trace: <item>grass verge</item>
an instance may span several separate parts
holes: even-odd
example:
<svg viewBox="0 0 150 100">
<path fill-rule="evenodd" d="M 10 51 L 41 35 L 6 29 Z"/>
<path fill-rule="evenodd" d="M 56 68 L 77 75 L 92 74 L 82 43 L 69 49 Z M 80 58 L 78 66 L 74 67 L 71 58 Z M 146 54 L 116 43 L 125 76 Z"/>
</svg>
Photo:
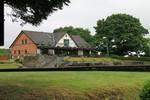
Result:
<svg viewBox="0 0 150 100">
<path fill-rule="evenodd" d="M 142 88 L 144 83 L 148 80 L 150 80 L 150 73 L 142 72 L 103 72 L 93 71 L 91 72 L 86 71 L 82 72 L 28 72 L 16 73 L 18 72 L 12 73 L 13 72 L 5 73 L 0 73 L 0 95 L 4 98 L 8 100 L 12 100 L 10 99 L 13 98 L 16 100 L 24 99 L 25 100 L 31 99 L 46 100 L 61 100 L 59 99 L 68 100 L 99 100 L 99 98 L 107 100 L 139 100 L 139 94 Z"/>
<path fill-rule="evenodd" d="M 1 63 L 0 65 L 0 69 L 15 68 L 17 68 L 22 65 L 18 63 Z"/>
</svg>

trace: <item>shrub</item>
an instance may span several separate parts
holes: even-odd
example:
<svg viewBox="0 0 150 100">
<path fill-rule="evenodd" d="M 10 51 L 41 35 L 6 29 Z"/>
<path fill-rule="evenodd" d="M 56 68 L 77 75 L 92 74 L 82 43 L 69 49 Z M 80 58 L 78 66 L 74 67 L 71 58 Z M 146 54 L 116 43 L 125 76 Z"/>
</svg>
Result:
<svg viewBox="0 0 150 100">
<path fill-rule="evenodd" d="M 132 61 L 131 64 L 144 64 L 144 62 L 142 61 Z"/>
<path fill-rule="evenodd" d="M 23 63 L 22 59 L 15 59 L 16 64 L 17 63 L 21 63 L 22 64 Z"/>
<path fill-rule="evenodd" d="M 150 61 L 150 57 L 138 57 L 140 58 L 136 57 L 128 57 L 116 56 L 110 56 L 113 58 L 123 60 L 132 60 L 145 61 Z"/>
<path fill-rule="evenodd" d="M 150 100 L 150 80 L 149 83 L 148 81 L 142 90 L 141 94 L 140 95 L 140 100 Z"/>
<path fill-rule="evenodd" d="M 120 61 L 113 61 L 113 64 L 116 65 L 121 65 L 123 63 Z"/>
</svg>

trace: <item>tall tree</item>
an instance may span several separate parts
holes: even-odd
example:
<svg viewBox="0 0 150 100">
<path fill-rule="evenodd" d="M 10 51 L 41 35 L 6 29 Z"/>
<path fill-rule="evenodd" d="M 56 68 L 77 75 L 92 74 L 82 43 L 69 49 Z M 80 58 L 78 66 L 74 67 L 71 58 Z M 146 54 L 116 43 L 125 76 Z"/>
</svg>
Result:
<svg viewBox="0 0 150 100">
<path fill-rule="evenodd" d="M 145 56 L 149 56 L 150 58 L 150 38 L 144 38 L 143 43 L 143 48 L 144 50 L 143 51 L 145 52 Z"/>
<path fill-rule="evenodd" d="M 62 9 L 64 5 L 68 5 L 69 2 L 70 4 L 70 0 L 4 0 L 4 4 L 6 4 L 13 9 L 12 10 L 12 11 L 10 15 L 11 16 L 13 21 L 18 21 L 18 18 L 22 20 L 22 23 L 21 24 L 29 23 L 33 25 L 38 25 L 43 21 L 41 20 L 47 19 L 48 16 L 55 11 L 59 10 L 57 9 Z"/>
<path fill-rule="evenodd" d="M 69 27 L 61 27 L 57 29 L 54 30 L 54 34 L 56 32 L 65 32 L 72 35 L 78 35 L 82 37 L 84 40 L 85 38 L 85 42 L 86 41 L 91 44 L 92 44 L 93 40 L 92 42 L 92 35 L 91 35 L 89 30 L 87 29 L 79 28 L 75 28 L 71 26 L 67 26 Z"/>
<path fill-rule="evenodd" d="M 148 30 L 143 27 L 138 19 L 130 15 L 124 14 L 114 14 L 112 15 L 107 17 L 106 19 L 98 20 L 97 25 L 95 28 L 96 29 L 96 33 L 95 38 L 96 36 L 98 40 L 105 41 L 105 42 L 107 41 L 107 47 L 108 47 L 110 52 L 115 54 L 122 55 L 126 54 L 131 51 L 131 52 L 133 51 L 137 52 L 141 50 L 142 49 L 143 35 L 148 33 Z M 100 43 L 100 41 L 97 42 Z M 106 43 L 104 44 L 105 46 L 106 44 Z M 105 50 L 106 52 L 106 49 Z"/>
</svg>

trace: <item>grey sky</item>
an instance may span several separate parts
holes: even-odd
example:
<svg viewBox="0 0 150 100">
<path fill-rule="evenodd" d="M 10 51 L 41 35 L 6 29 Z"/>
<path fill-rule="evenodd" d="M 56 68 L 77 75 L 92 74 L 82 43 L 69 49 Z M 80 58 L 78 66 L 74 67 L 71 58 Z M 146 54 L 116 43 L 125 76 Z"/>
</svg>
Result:
<svg viewBox="0 0 150 100">
<path fill-rule="evenodd" d="M 65 6 L 63 10 L 60 10 L 54 13 L 50 16 L 49 15 L 48 19 L 43 21 L 41 25 L 37 27 L 27 24 L 22 27 L 21 25 L 20 27 L 20 23 L 14 23 L 12 22 L 10 17 L 5 16 L 5 24 L 4 28 L 5 40 L 5 46 L 7 49 L 17 36 L 21 30 L 29 30 L 38 31 L 51 32 L 56 28 L 67 26 L 82 27 L 86 29 L 87 27 L 94 35 L 95 31 L 92 27 L 96 25 L 97 20 L 104 18 L 111 15 L 111 14 L 122 13 L 126 13 L 134 16 L 135 17 L 139 18 L 141 22 L 144 27 L 150 30 L 150 8 L 149 3 L 150 5 L 150 0 L 71 0 L 71 4 L 70 2 L 69 6 Z"/>
</svg>

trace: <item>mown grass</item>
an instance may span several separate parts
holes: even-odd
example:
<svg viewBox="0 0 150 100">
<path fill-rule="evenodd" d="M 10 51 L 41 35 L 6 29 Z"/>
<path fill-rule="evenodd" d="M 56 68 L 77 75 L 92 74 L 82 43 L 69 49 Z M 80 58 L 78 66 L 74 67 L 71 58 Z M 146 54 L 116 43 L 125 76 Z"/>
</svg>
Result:
<svg viewBox="0 0 150 100">
<path fill-rule="evenodd" d="M 67 100 L 78 97 L 78 99 L 90 100 L 94 100 L 94 98 L 111 96 L 112 95 L 119 95 L 127 100 L 138 100 L 139 98 L 139 93 L 143 85 L 146 81 L 150 80 L 150 73 L 142 72 L 112 72 L 88 71 L 84 71 L 82 72 L 35 72 L 11 73 L 13 72 L 7 73 L 0 73 L 0 95 L 3 94 L 7 97 L 13 97 L 17 96 L 17 94 L 21 96 L 24 95 L 30 95 L 32 99 L 37 96 L 37 99 L 40 95 L 40 97 L 44 97 L 50 100 L 52 100 L 48 98 L 55 97 L 56 100 L 60 100 L 56 98 L 65 98 L 65 100 Z M 10 96 L 10 92 L 14 93 L 12 92 L 15 91 L 14 95 Z M 6 91 L 1 91 L 1 89 L 5 90 Z M 88 99 L 84 99 L 87 98 L 88 96 Z"/>
<path fill-rule="evenodd" d="M 15 63 L 6 62 L 2 62 L 4 63 L 0 63 L 0 69 L 4 69 L 13 68 L 17 68 L 22 65 L 14 62 Z"/>
</svg>

